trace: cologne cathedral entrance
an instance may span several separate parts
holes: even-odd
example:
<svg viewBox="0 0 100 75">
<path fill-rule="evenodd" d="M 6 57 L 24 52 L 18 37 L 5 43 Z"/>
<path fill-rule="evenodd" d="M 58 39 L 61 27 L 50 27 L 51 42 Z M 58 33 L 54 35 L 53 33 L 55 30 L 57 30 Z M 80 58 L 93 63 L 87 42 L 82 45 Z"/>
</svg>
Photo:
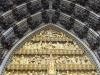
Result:
<svg viewBox="0 0 100 75">
<path fill-rule="evenodd" d="M 2 75 L 98 75 L 97 73 L 96 64 L 92 62 L 91 58 L 88 55 L 85 51 L 73 38 L 67 35 L 63 32 L 62 31 L 50 28 L 43 30 L 41 30 L 33 34 L 32 37 L 25 40 L 24 39 L 24 43 L 23 43 L 17 48 L 16 49 L 10 58 L 10 60 L 4 71 L 4 74 Z"/>
</svg>

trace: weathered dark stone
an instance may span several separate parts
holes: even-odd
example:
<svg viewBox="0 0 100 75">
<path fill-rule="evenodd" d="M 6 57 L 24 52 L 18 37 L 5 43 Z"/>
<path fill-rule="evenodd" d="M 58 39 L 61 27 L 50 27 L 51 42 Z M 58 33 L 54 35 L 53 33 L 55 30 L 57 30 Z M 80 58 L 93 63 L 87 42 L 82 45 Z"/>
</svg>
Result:
<svg viewBox="0 0 100 75">
<path fill-rule="evenodd" d="M 58 11 L 55 11 L 54 16 L 53 14 L 52 21 L 53 23 L 57 23 L 58 20 L 59 22 L 60 10 L 56 10 Z"/>
<path fill-rule="evenodd" d="M 16 38 L 14 34 L 13 28 L 9 28 L 11 29 L 7 29 L 9 30 L 7 31 L 6 32 L 2 34 L 1 41 L 3 47 L 7 49 L 9 49 L 13 46 L 13 42 L 14 43 Z"/>
<path fill-rule="evenodd" d="M 48 0 L 41 0 L 42 8 L 43 6 L 44 10 L 49 9 L 49 4 Z"/>
<path fill-rule="evenodd" d="M 19 21 L 20 20 L 24 18 L 28 17 L 29 14 L 27 9 L 26 5 L 23 5 L 18 8 L 15 8 L 13 11 L 13 13 L 15 17 L 15 19 Z"/>
<path fill-rule="evenodd" d="M 26 19 L 25 21 L 23 21 L 20 23 L 15 25 L 14 27 L 14 31 L 17 37 L 22 38 L 26 32 L 27 32 L 29 27 L 28 26 Z"/>
<path fill-rule="evenodd" d="M 99 13 L 100 11 L 100 0 L 88 0 L 88 6 L 97 13 Z"/>
<path fill-rule="evenodd" d="M 89 11 L 82 7 L 78 5 L 76 5 L 74 11 L 74 13 L 73 13 L 76 18 L 84 22 L 85 21 L 88 19 Z"/>
<path fill-rule="evenodd" d="M 55 10 L 59 9 L 61 1 L 62 0 L 54 0 L 53 5 L 52 4 L 53 9 L 57 9 Z"/>
<path fill-rule="evenodd" d="M 13 1 L 11 0 L 0 0 L 0 5 L 2 10 L 5 11 L 6 11 L 12 8 L 13 6 Z"/>
<path fill-rule="evenodd" d="M 67 30 L 71 30 L 69 29 L 73 28 L 74 20 L 73 18 L 70 18 L 66 20 L 61 20 L 60 18 L 60 24 L 64 26 Z"/>
<path fill-rule="evenodd" d="M 92 13 L 90 13 L 88 18 L 87 21 L 88 25 L 93 29 L 95 30 L 99 30 L 100 28 L 100 17 L 99 17 Z"/>
<path fill-rule="evenodd" d="M 42 9 L 41 4 L 40 2 L 34 1 L 32 2 L 27 3 L 27 7 L 30 13 L 33 14 L 37 12 Z"/>
<path fill-rule="evenodd" d="M 99 37 L 87 36 L 87 41 L 89 44 L 91 48 L 91 49 L 95 50 L 96 49 L 100 46 L 100 37 L 98 38 Z"/>
<path fill-rule="evenodd" d="M 42 16 L 42 20 L 44 23 L 48 23 L 49 21 L 49 16 L 46 10 L 43 10 L 41 14 Z"/>
<path fill-rule="evenodd" d="M 60 10 L 63 12 L 71 15 L 73 13 L 75 5 L 74 3 L 67 1 L 62 1 L 60 6 Z"/>
<path fill-rule="evenodd" d="M 78 37 L 82 39 L 87 36 L 87 35 L 89 28 L 86 26 L 76 26 L 78 27 L 74 27 L 74 31 L 78 36 Z"/>
</svg>

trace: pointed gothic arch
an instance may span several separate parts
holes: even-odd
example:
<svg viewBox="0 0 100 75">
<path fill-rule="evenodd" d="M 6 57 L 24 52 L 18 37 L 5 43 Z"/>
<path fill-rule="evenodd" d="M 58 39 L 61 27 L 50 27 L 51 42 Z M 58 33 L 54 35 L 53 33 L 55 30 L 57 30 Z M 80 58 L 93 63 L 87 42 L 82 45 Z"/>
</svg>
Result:
<svg viewBox="0 0 100 75">
<path fill-rule="evenodd" d="M 98 71 L 98 75 L 99 75 L 100 70 L 100 66 L 99 62 L 93 52 L 89 49 L 87 45 L 84 44 L 81 40 L 71 33 L 62 27 L 58 26 L 60 25 L 47 24 L 49 25 L 44 25 L 39 27 L 30 33 L 28 34 L 19 41 L 9 52 L 6 56 L 4 60 L 3 61 L 3 62 L 0 67 L 0 75 L 2 75 L 4 70 L 9 63 L 10 61 L 10 59 L 16 51 L 18 49 L 21 47 L 22 47 L 23 44 L 27 41 L 31 39 L 32 37 L 33 36 L 39 32 L 43 30 L 45 31 L 46 29 L 50 28 L 57 31 L 63 32 L 66 36 L 71 37 L 76 43 L 77 41 L 77 43 L 82 49 L 82 50 L 86 51 L 85 52 L 89 57 L 94 64 L 95 62 L 96 68 Z"/>
</svg>

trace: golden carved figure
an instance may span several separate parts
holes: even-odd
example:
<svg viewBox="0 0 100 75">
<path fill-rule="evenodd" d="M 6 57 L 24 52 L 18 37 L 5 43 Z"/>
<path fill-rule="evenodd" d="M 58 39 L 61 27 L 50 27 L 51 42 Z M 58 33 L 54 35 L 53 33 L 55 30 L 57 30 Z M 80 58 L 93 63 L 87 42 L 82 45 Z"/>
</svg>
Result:
<svg viewBox="0 0 100 75">
<path fill-rule="evenodd" d="M 48 68 L 48 75 L 56 75 L 56 69 L 55 62 L 51 54 L 50 56 Z"/>
</svg>

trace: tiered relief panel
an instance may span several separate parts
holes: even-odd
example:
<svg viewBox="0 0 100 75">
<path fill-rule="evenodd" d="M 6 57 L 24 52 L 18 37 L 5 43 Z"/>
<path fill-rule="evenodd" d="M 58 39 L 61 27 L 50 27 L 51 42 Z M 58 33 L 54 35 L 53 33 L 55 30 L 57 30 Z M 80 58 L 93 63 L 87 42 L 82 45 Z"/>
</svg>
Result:
<svg viewBox="0 0 100 75">
<path fill-rule="evenodd" d="M 59 32 L 55 30 L 49 29 L 50 30 L 41 31 L 35 35 L 34 34 L 33 38 L 29 40 L 31 41 L 26 41 L 20 49 L 16 51 L 14 55 L 11 59 L 12 61 L 7 66 L 5 70 L 4 75 L 97 75 L 96 65 L 90 61 L 89 57 L 85 54 L 84 50 L 83 50 L 78 46 L 76 42 L 74 42 L 72 38 L 67 36 L 62 32 Z"/>
</svg>

